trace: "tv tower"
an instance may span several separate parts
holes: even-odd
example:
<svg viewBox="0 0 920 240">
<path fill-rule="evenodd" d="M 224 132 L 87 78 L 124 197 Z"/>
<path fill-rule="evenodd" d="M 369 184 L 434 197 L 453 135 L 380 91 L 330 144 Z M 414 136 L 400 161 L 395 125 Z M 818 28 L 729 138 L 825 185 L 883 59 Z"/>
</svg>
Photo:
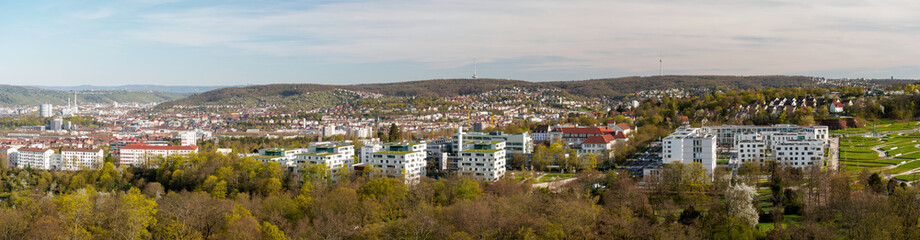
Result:
<svg viewBox="0 0 920 240">
<path fill-rule="evenodd" d="M 477 68 L 476 59 L 475 57 L 473 62 L 474 64 L 474 69 L 472 77 L 472 79 L 477 79 Z"/>
</svg>

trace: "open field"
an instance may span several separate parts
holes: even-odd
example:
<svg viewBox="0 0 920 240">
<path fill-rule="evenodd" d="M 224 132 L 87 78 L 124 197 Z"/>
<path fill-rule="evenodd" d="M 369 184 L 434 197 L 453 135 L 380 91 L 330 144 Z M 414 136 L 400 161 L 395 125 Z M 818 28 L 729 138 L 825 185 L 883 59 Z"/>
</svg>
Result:
<svg viewBox="0 0 920 240">
<path fill-rule="evenodd" d="M 879 132 L 895 131 L 908 130 L 920 128 L 920 123 L 911 121 L 909 122 L 882 121 L 881 121 L 879 121 L 868 124 L 861 128 L 850 128 L 842 130 L 834 130 L 829 133 L 834 134 L 854 134 L 870 132 L 876 131 Z"/>
<path fill-rule="evenodd" d="M 840 171 L 856 172 L 864 170 L 868 170 L 874 172 L 882 172 L 886 174 L 897 174 L 920 168 L 920 147 L 920 134 L 916 133 L 907 133 L 903 134 L 893 134 L 877 138 L 860 136 L 842 137 L 840 141 Z M 915 126 L 914 121 L 909 123 L 894 123 L 891 125 L 898 124 L 892 128 L 904 127 L 906 126 L 911 127 Z"/>
</svg>

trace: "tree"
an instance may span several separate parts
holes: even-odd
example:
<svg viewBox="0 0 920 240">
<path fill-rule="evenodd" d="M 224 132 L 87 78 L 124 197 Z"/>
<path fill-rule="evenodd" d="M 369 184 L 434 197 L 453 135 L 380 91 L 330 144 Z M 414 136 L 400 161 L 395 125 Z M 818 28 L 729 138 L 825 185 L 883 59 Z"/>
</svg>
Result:
<svg viewBox="0 0 920 240">
<path fill-rule="evenodd" d="M 742 183 L 734 186 L 728 189 L 725 194 L 725 200 L 728 207 L 728 214 L 741 220 L 748 224 L 752 227 L 756 225 L 758 221 L 758 215 L 753 206 L 753 197 L 756 196 L 756 190 Z"/>
<path fill-rule="evenodd" d="M 113 233 L 121 239 L 126 239 L 130 240 L 137 239 L 145 239 L 150 238 L 150 234 L 147 229 L 152 225 L 156 224 L 157 220 L 154 215 L 157 213 L 157 206 L 156 202 L 148 198 L 144 195 L 136 188 L 131 188 L 126 195 L 122 195 L 120 203 L 116 211 L 117 217 L 119 220 Z"/>
<path fill-rule="evenodd" d="M 262 227 L 262 234 L 265 240 L 284 240 L 289 239 L 284 235 L 286 234 L 277 227 L 268 222 L 263 222 Z"/>
<path fill-rule="evenodd" d="M 598 160 L 596 154 L 592 153 L 588 153 L 588 154 L 583 155 L 581 160 L 579 169 L 583 170 L 596 169 L 598 164 Z"/>
</svg>

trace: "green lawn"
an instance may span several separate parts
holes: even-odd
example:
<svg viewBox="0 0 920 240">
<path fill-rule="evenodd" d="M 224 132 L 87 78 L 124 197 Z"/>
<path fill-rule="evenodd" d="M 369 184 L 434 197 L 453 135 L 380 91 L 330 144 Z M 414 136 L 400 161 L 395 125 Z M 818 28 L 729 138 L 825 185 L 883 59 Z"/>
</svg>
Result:
<svg viewBox="0 0 920 240">
<path fill-rule="evenodd" d="M 868 124 L 861 128 L 850 128 L 843 130 L 835 130 L 831 131 L 831 134 L 854 134 L 870 132 L 874 131 L 881 132 L 916 129 L 916 128 L 920 127 L 917 123 L 912 121 L 908 122 L 882 121 L 879 121 Z"/>
<path fill-rule="evenodd" d="M 916 181 L 919 179 L 920 179 L 920 174 L 909 174 L 905 175 L 900 175 L 893 178 L 895 178 L 900 180 L 909 182 Z"/>
<path fill-rule="evenodd" d="M 571 178 L 575 177 L 575 174 L 563 173 L 549 173 L 539 179 L 538 178 L 538 182 L 547 182 L 564 179 Z"/>
<path fill-rule="evenodd" d="M 886 171 L 887 173 L 892 174 L 897 174 L 905 172 L 913 169 L 920 168 L 920 160 L 915 160 L 899 166 L 895 168 Z"/>
</svg>

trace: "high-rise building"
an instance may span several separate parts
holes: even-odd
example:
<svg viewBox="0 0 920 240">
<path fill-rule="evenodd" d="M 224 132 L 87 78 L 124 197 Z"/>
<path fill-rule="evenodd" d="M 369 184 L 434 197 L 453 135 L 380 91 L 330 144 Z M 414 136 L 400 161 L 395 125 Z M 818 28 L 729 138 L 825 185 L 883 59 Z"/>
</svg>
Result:
<svg viewBox="0 0 920 240">
<path fill-rule="evenodd" d="M 681 162 L 685 164 L 700 163 L 710 174 L 716 166 L 716 160 L 717 156 L 716 149 L 716 136 L 699 128 L 680 127 L 673 133 L 662 140 L 662 159 L 664 163 Z"/>
<path fill-rule="evenodd" d="M 53 131 L 61 131 L 63 127 L 63 119 L 59 118 L 56 118 L 52 120 L 50 130 Z"/>
<path fill-rule="evenodd" d="M 53 116 L 53 110 L 52 112 L 53 105 L 51 104 L 40 104 L 39 107 L 39 115 L 42 117 L 49 117 Z"/>
</svg>

